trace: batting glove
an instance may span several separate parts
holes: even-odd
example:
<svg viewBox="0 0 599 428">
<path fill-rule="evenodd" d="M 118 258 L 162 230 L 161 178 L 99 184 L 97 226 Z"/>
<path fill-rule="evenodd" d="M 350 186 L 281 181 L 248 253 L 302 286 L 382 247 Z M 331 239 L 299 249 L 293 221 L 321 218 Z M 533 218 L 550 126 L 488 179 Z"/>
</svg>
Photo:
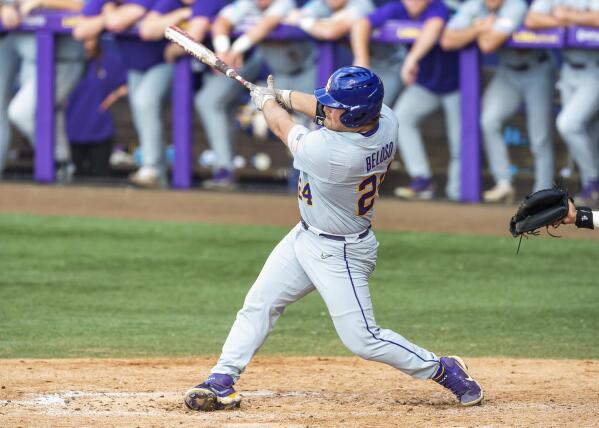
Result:
<svg viewBox="0 0 599 428">
<path fill-rule="evenodd" d="M 276 100 L 276 96 L 273 90 L 267 87 L 262 87 L 258 86 L 250 92 L 251 98 L 253 102 L 259 111 L 262 111 L 265 104 L 268 100 Z"/>
<path fill-rule="evenodd" d="M 292 111 L 291 98 L 291 90 L 285 90 L 275 89 L 274 75 L 269 75 L 267 80 L 267 84 L 268 88 L 274 92 L 276 96 L 276 101 L 284 108 L 288 111 Z"/>
</svg>

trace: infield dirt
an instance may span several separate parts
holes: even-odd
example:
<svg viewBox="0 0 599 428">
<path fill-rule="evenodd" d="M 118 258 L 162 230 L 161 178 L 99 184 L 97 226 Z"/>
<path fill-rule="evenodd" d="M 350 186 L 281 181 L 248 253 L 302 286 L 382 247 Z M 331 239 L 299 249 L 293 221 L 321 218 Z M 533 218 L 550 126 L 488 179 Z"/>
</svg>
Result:
<svg viewBox="0 0 599 428">
<path fill-rule="evenodd" d="M 179 426 L 183 425 L 236 427 L 435 426 L 599 426 L 599 360 L 541 360 L 490 358 L 466 358 L 473 374 L 483 385 L 487 398 L 482 406 L 462 409 L 447 391 L 432 382 L 417 381 L 386 366 L 353 358 L 281 357 L 256 357 L 238 384 L 243 397 L 242 409 L 224 412 L 198 413 L 186 410 L 182 403 L 183 393 L 206 375 L 216 359 L 212 358 L 176 359 L 104 359 L 0 360 L 0 426 Z M 73 187 L 68 188 L 1 184 L 0 189 L 0 212 L 207 222 L 290 226 L 298 221 L 295 197 L 257 194 L 225 194 L 198 192 L 153 192 L 124 189 Z M 395 200 L 382 200 L 377 205 L 376 227 L 380 229 L 502 235 L 507 234 L 507 222 L 515 207 L 473 206 L 442 203 L 401 203 Z M 586 239 L 599 239 L 599 234 L 571 229 L 560 231 L 565 236 Z"/>
</svg>

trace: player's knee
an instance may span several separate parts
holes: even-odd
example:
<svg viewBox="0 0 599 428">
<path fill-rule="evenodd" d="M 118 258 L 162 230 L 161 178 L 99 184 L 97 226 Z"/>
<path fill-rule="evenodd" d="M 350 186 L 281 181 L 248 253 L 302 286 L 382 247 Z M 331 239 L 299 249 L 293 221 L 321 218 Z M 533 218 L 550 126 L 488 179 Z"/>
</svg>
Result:
<svg viewBox="0 0 599 428">
<path fill-rule="evenodd" d="M 502 125 L 502 121 L 494 115 L 487 112 L 483 111 L 481 115 L 480 123 L 481 129 L 482 127 L 483 132 L 493 132 L 497 131 L 501 132 Z"/>
<path fill-rule="evenodd" d="M 577 120 L 569 115 L 563 114 L 563 112 L 558 115 L 556 123 L 558 131 L 563 138 L 567 139 L 566 137 L 571 134 L 576 134 L 585 131 L 585 124 L 581 121 Z"/>
<path fill-rule="evenodd" d="M 364 334 L 361 332 L 346 332 L 340 336 L 344 344 L 348 350 L 357 356 L 364 359 L 369 360 L 375 359 L 375 348 L 373 345 L 373 339 L 371 335 Z"/>
<path fill-rule="evenodd" d="M 10 121 L 14 124 L 21 129 L 26 129 L 29 123 L 33 124 L 35 117 L 35 111 L 33 108 L 29 108 L 25 104 L 21 102 L 16 102 L 14 101 L 9 104 L 7 113 Z"/>
</svg>

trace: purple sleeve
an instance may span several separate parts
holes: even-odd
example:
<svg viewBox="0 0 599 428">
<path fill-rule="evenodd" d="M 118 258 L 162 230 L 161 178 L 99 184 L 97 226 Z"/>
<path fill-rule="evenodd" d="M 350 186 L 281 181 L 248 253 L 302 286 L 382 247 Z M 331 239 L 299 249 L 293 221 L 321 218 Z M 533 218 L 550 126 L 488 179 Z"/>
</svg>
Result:
<svg viewBox="0 0 599 428">
<path fill-rule="evenodd" d="M 96 16 L 101 14 L 104 5 L 110 1 L 107 0 L 91 0 L 86 2 L 82 10 L 82 14 L 87 17 Z"/>
<path fill-rule="evenodd" d="M 177 0 L 158 0 L 152 5 L 152 10 L 161 14 L 165 14 L 177 9 L 181 8 L 186 7 L 181 1 Z"/>
<path fill-rule="evenodd" d="M 228 0 L 196 0 L 192 6 L 193 16 L 204 16 L 212 18 L 218 15 L 219 11 L 223 8 L 228 4 Z"/>
<path fill-rule="evenodd" d="M 373 12 L 367 16 L 370 23 L 373 28 L 377 28 L 381 26 L 385 21 L 392 19 L 403 19 L 402 14 L 403 6 L 400 1 L 388 3 L 377 9 Z"/>
<path fill-rule="evenodd" d="M 135 4 L 145 8 L 147 10 L 153 9 L 152 8 L 152 6 L 156 3 L 155 0 L 127 0 L 123 3 L 126 4 Z"/>
<path fill-rule="evenodd" d="M 434 0 L 424 12 L 422 18 L 423 22 L 431 18 L 437 17 L 441 18 L 445 21 L 448 21 L 449 17 L 449 10 L 441 0 Z"/>
</svg>

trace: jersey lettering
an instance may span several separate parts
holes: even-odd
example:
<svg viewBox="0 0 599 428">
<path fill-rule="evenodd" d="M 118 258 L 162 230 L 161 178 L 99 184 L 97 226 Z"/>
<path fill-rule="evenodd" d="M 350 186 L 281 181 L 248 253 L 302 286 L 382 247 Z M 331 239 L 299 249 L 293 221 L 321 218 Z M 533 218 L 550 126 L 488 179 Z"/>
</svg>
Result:
<svg viewBox="0 0 599 428">
<path fill-rule="evenodd" d="M 370 172 L 374 168 L 381 163 L 392 157 L 393 153 L 393 142 L 391 142 L 386 145 L 382 147 L 379 151 L 371 153 L 368 157 L 365 158 L 366 166 L 366 172 Z"/>
</svg>

